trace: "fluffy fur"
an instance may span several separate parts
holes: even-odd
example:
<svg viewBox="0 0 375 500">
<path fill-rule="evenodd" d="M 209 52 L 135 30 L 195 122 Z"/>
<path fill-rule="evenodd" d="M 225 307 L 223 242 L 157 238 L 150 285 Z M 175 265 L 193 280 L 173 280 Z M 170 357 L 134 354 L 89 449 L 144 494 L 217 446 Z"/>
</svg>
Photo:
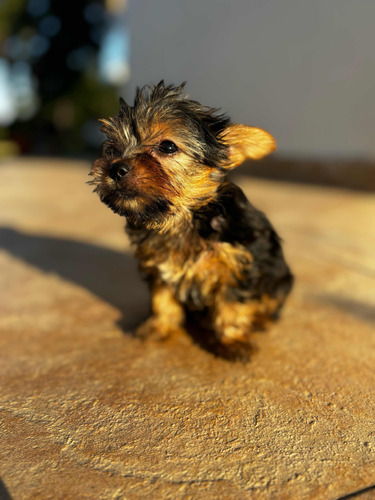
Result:
<svg viewBox="0 0 375 500">
<path fill-rule="evenodd" d="M 256 327 L 276 318 L 291 288 L 293 278 L 284 260 L 279 237 L 266 217 L 249 203 L 241 189 L 227 179 L 227 173 L 247 158 L 259 159 L 276 147 L 273 139 L 265 130 L 232 123 L 228 117 L 183 95 L 183 85 L 177 87 L 165 85 L 163 81 L 155 86 L 138 89 L 133 107 L 121 100 L 120 114 L 102 121 L 102 128 L 108 139 L 104 142 L 102 157 L 95 162 L 91 172 L 93 185 L 101 200 L 116 213 L 126 218 L 126 228 L 140 263 L 140 267 L 150 286 L 152 297 L 152 315 L 136 332 L 143 337 L 156 336 L 163 338 L 185 327 L 186 311 L 198 311 L 215 334 L 218 341 L 229 353 L 249 347 L 249 334 Z"/>
</svg>

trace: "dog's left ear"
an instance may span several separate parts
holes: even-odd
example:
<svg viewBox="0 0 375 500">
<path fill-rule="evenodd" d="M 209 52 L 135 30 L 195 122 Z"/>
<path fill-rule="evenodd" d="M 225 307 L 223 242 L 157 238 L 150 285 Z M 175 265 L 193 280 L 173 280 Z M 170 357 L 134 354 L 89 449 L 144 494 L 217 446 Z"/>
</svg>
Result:
<svg viewBox="0 0 375 500">
<path fill-rule="evenodd" d="M 276 149 L 276 143 L 273 137 L 267 132 L 261 129 L 240 124 L 231 124 L 226 128 L 222 134 L 221 139 L 228 147 L 229 151 L 229 161 L 228 168 L 234 168 L 242 163 L 245 159 L 260 159 Z"/>
</svg>

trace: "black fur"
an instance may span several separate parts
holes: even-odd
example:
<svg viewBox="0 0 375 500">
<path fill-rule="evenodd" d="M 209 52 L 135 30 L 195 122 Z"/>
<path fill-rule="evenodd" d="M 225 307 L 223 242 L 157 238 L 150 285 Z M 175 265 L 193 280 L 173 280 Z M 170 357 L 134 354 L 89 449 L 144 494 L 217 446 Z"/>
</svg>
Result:
<svg viewBox="0 0 375 500">
<path fill-rule="evenodd" d="M 280 239 L 270 222 L 264 214 L 251 205 L 241 189 L 230 181 L 226 181 L 219 188 L 217 198 L 199 210 L 195 212 L 194 216 L 199 234 L 204 238 L 208 240 L 224 241 L 233 244 L 239 244 L 248 248 L 254 259 L 245 280 L 238 284 L 238 288 L 232 289 L 230 299 L 244 301 L 252 299 L 260 299 L 263 293 L 275 298 L 286 296 L 292 287 L 293 283 L 293 277 L 284 259 Z"/>
</svg>

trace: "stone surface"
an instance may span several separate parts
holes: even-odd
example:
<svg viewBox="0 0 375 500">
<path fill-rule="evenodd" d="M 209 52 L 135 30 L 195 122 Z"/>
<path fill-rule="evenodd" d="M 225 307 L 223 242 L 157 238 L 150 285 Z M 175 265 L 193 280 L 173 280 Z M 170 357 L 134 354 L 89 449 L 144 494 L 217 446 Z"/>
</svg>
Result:
<svg viewBox="0 0 375 500">
<path fill-rule="evenodd" d="M 375 485 L 375 195 L 347 191 L 254 180 L 242 174 L 237 180 L 254 204 L 267 213 L 285 241 L 285 252 L 296 277 L 296 285 L 281 320 L 267 332 L 253 334 L 257 349 L 247 364 L 219 359 L 194 342 L 188 334 L 159 343 L 132 338 L 130 331 L 148 312 L 148 291 L 139 278 L 119 217 L 112 214 L 86 186 L 88 164 L 58 160 L 22 160 L 4 161 L 0 168 L 0 275 L 1 285 L 0 316 L 0 444 L 1 495 L 5 498 L 118 499 L 122 498 L 337 499 Z M 364 491 L 362 498 L 374 498 L 375 490 Z"/>
</svg>

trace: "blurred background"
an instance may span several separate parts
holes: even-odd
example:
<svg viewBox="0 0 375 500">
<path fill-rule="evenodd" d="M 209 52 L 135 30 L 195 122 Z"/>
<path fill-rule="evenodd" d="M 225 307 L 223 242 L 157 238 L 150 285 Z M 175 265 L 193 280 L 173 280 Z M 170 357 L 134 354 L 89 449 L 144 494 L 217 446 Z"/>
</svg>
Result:
<svg viewBox="0 0 375 500">
<path fill-rule="evenodd" d="M 136 87 L 164 80 L 168 83 L 188 82 L 187 91 L 193 98 L 228 112 L 233 120 L 267 129 L 277 139 L 278 153 L 264 162 L 251 164 L 251 174 L 264 176 L 342 185 L 364 189 L 375 189 L 375 101 L 373 97 L 375 82 L 375 2 L 371 0 L 317 0 L 313 2 L 266 0 L 105 0 L 66 2 L 57 0 L 0 0 L 0 157 L 18 154 L 84 157 L 93 158 L 97 153 L 102 139 L 96 119 L 116 113 L 120 94 L 131 102 Z"/>
</svg>

